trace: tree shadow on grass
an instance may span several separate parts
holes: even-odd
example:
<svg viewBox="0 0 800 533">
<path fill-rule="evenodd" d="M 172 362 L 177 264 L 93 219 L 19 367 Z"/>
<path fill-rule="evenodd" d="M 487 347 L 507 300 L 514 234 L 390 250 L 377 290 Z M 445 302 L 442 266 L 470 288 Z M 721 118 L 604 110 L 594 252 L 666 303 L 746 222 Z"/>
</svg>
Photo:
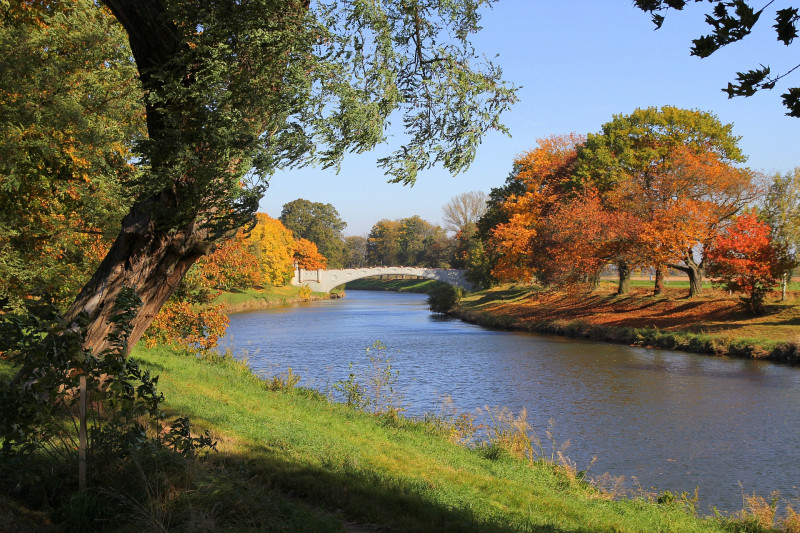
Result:
<svg viewBox="0 0 800 533">
<path fill-rule="evenodd" d="M 223 459 L 227 469 L 239 470 L 248 477 L 248 482 L 269 486 L 285 497 L 298 501 L 319 513 L 336 517 L 351 531 L 380 531 L 384 530 L 403 531 L 514 532 L 522 530 L 545 533 L 558 533 L 567 530 L 548 524 L 512 524 L 498 516 L 486 518 L 477 515 L 469 509 L 438 503 L 430 493 L 430 485 L 424 480 L 407 480 L 390 477 L 371 470 L 360 469 L 354 465 L 340 464 L 332 468 L 294 463 L 277 457 L 266 447 L 250 446 L 251 453 L 239 455 L 228 455 Z"/>
<path fill-rule="evenodd" d="M 531 294 L 531 289 L 527 288 L 511 288 L 500 291 L 493 291 L 485 294 L 476 300 L 471 302 L 471 306 L 480 306 L 487 303 L 501 303 L 511 301 L 513 301 Z"/>
</svg>

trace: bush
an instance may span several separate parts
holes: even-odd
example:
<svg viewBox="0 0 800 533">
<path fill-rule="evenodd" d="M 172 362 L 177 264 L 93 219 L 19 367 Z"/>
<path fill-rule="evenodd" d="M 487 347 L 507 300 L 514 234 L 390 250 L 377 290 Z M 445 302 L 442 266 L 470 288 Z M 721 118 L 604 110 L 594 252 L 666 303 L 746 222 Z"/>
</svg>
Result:
<svg viewBox="0 0 800 533">
<path fill-rule="evenodd" d="M 463 289 L 446 285 L 438 285 L 431 290 L 428 296 L 427 302 L 430 310 L 436 313 L 447 313 L 460 302 L 463 295 Z"/>
<path fill-rule="evenodd" d="M 33 507 L 69 507 L 76 487 L 92 486 L 97 489 L 123 482 L 118 473 L 136 457 L 145 460 L 150 456 L 171 449 L 186 457 L 193 457 L 203 450 L 215 447 L 208 434 L 192 437 L 188 420 L 182 417 L 169 426 L 160 407 L 164 397 L 157 389 L 157 379 L 127 356 L 128 339 L 132 329 L 131 320 L 142 303 L 132 288 L 121 290 L 116 302 L 109 348 L 98 354 L 85 347 L 87 317 L 82 316 L 66 328 L 60 315 L 45 302 L 21 315 L 0 314 L 0 352 L 19 368 L 17 376 L 7 383 L 0 384 L 0 477 L 6 481 L 1 488 L 6 494 L 24 498 Z M 104 506 L 92 504 L 84 497 L 87 513 L 105 513 Z M 81 453 L 86 455 L 88 467 L 82 466 Z"/>
</svg>

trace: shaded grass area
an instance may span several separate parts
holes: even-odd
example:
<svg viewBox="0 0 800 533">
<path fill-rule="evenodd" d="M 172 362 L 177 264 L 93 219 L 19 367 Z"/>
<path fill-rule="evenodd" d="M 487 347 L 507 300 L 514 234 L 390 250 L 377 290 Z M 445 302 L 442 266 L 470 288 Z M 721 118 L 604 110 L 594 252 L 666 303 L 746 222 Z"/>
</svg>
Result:
<svg viewBox="0 0 800 533">
<path fill-rule="evenodd" d="M 503 453 L 488 453 L 482 448 L 469 449 L 452 443 L 432 425 L 386 415 L 371 415 L 327 400 L 315 392 L 302 389 L 272 391 L 243 366 L 225 358 L 209 362 L 190 356 L 178 356 L 165 349 L 137 349 L 134 356 L 161 376 L 160 387 L 166 393 L 168 409 L 188 415 L 218 438 L 220 451 L 209 466 L 232 475 L 238 490 L 221 489 L 216 504 L 227 508 L 241 506 L 237 494 L 246 495 L 266 489 L 289 524 L 270 522 L 269 529 L 303 530 L 498 531 L 723 531 L 719 521 L 695 518 L 678 507 L 637 500 L 614 501 L 547 463 L 528 464 Z M 245 509 L 251 516 L 262 516 L 262 509 Z M 307 514 L 310 521 L 305 525 L 296 519 Z"/>
<path fill-rule="evenodd" d="M 767 315 L 752 317 L 741 310 L 737 298 L 722 291 L 708 290 L 700 297 L 688 299 L 674 289 L 661 296 L 654 296 L 646 289 L 634 289 L 629 295 L 617 296 L 611 289 L 602 286 L 592 293 L 565 293 L 527 286 L 506 285 L 468 295 L 452 313 L 464 320 L 488 327 L 560 335 L 633 345 L 683 350 L 698 353 L 765 359 L 800 364 L 800 305 L 795 297 L 784 303 L 773 298 L 767 302 Z"/>
<path fill-rule="evenodd" d="M 15 367 L 14 367 L 8 362 L 0 358 L 0 381 L 7 380 L 14 376 L 15 371 Z"/>
<path fill-rule="evenodd" d="M 348 282 L 345 286 L 345 289 L 360 290 L 392 291 L 399 292 L 427 293 L 436 286 L 443 283 L 434 280 L 424 279 L 381 279 L 377 277 L 369 277 Z"/>
</svg>

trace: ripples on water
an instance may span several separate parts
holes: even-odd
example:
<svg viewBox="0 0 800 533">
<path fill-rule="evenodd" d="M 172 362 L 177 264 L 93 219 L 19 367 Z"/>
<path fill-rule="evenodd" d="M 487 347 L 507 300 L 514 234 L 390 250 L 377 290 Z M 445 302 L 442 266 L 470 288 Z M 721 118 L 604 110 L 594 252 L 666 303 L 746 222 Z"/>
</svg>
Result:
<svg viewBox="0 0 800 533">
<path fill-rule="evenodd" d="M 348 363 L 365 361 L 365 349 L 379 339 L 387 346 L 409 416 L 417 416 L 437 410 L 444 395 L 449 395 L 459 409 L 467 412 L 486 405 L 528 410 L 528 420 L 542 438 L 551 418 L 555 420 L 556 440 L 572 442 L 568 455 L 583 468 L 597 455 L 592 472 L 636 477 L 643 488 L 693 492 L 698 485 L 703 511 L 713 506 L 729 511 L 742 508 L 740 481 L 745 490 L 767 496 L 776 488 L 786 497 L 798 496 L 800 481 L 800 369 L 765 363 L 491 330 L 428 313 L 424 295 L 362 291 L 349 291 L 347 298 L 232 315 L 226 343 L 238 353 L 245 353 L 254 370 L 270 376 L 291 367 L 304 378 L 299 384 L 323 390 L 348 375 Z"/>
</svg>

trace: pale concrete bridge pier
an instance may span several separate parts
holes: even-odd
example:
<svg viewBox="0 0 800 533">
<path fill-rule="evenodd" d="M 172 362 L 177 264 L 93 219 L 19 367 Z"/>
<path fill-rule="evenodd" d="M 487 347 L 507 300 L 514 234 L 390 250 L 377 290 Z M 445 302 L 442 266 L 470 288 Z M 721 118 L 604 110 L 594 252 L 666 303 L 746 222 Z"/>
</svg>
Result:
<svg viewBox="0 0 800 533">
<path fill-rule="evenodd" d="M 295 269 L 291 283 L 296 286 L 308 285 L 313 291 L 328 292 L 334 288 L 348 282 L 367 277 L 391 274 L 396 275 L 410 275 L 440 281 L 465 290 L 472 290 L 473 286 L 465 277 L 466 270 L 408 267 L 369 267 L 365 268 L 353 269 L 311 270 Z"/>
</svg>

